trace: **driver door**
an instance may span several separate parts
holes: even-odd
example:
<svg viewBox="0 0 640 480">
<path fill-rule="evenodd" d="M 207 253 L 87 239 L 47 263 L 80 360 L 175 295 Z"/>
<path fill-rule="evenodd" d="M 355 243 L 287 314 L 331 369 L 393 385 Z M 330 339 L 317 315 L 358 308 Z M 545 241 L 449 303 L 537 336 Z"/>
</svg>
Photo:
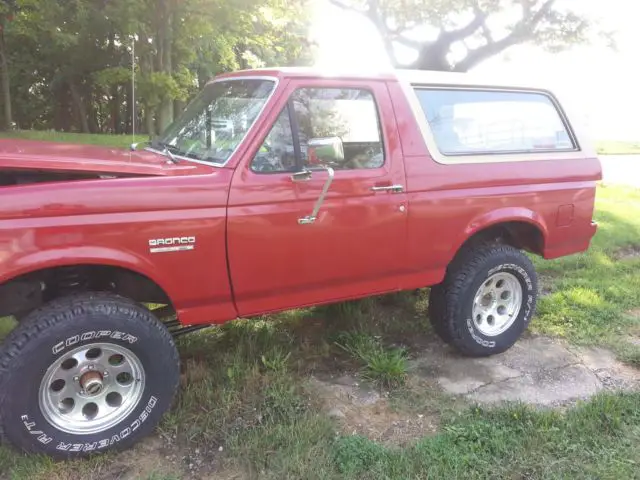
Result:
<svg viewBox="0 0 640 480">
<path fill-rule="evenodd" d="M 227 228 L 229 265 L 236 305 L 241 316 L 319 303 L 336 301 L 401 289 L 410 270 L 407 261 L 407 207 L 403 161 L 394 114 L 386 85 L 382 82 L 315 81 L 291 80 L 277 108 L 278 116 L 263 126 L 235 171 L 229 195 Z"/>
</svg>

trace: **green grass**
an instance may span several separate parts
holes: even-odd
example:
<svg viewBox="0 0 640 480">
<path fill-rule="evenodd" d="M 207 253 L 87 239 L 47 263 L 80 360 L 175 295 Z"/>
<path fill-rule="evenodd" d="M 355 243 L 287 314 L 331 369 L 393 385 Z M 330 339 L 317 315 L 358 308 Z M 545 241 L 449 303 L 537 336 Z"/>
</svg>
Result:
<svg viewBox="0 0 640 480">
<path fill-rule="evenodd" d="M 635 155 L 640 154 L 640 141 L 633 142 L 615 141 L 601 141 L 596 143 L 596 148 L 598 153 L 604 155 L 636 154 Z"/>
<path fill-rule="evenodd" d="M 491 409 L 475 408 L 467 410 L 443 426 L 441 434 L 426 438 L 412 447 L 404 449 L 388 449 L 359 436 L 346 436 L 338 438 L 333 445 L 334 462 L 342 478 L 367 479 L 407 478 L 466 479 L 521 479 L 572 478 L 625 479 L 640 478 L 640 464 L 638 454 L 640 446 L 640 394 L 603 394 L 582 405 L 563 414 L 556 411 L 539 411 L 519 405 Z"/>
<path fill-rule="evenodd" d="M 134 142 L 131 135 L 86 134 L 49 131 L 21 130 L 11 131 L 0 132 L 0 138 L 11 138 L 31 140 L 51 141 L 69 143 L 94 145 L 110 147 L 127 148 Z M 142 142 L 148 140 L 148 135 L 135 135 L 135 142 Z"/>
</svg>

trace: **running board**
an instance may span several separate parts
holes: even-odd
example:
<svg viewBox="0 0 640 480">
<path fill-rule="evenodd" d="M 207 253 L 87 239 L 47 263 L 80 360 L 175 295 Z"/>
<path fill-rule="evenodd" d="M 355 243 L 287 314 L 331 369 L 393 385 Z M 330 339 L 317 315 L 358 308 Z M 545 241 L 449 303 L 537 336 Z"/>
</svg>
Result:
<svg viewBox="0 0 640 480">
<path fill-rule="evenodd" d="M 174 338 L 183 335 L 197 331 L 212 326 L 210 325 L 199 325 L 183 326 L 178 320 L 174 309 L 169 305 L 167 305 L 151 311 L 167 328 Z"/>
</svg>

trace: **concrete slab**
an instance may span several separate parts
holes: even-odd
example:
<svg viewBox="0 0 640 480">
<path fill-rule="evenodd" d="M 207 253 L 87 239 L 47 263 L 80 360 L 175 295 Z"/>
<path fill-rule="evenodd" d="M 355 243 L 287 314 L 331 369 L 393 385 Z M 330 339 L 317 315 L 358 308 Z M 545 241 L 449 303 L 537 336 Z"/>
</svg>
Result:
<svg viewBox="0 0 640 480">
<path fill-rule="evenodd" d="M 614 353 L 605 349 L 597 347 L 593 347 L 591 348 L 586 348 L 574 349 L 575 353 L 580 359 L 583 364 L 591 370 L 612 369 L 616 369 L 619 364 Z"/>
<path fill-rule="evenodd" d="M 582 365 L 573 365 L 549 371 L 543 371 L 536 374 L 527 374 L 520 377 L 484 386 L 478 389 L 467 396 L 472 401 L 483 403 L 495 403 L 509 401 L 519 401 L 542 406 L 555 406 L 582 399 L 586 399 L 601 390 L 603 386 L 594 373 Z"/>
<path fill-rule="evenodd" d="M 437 377 L 438 384 L 448 393 L 455 394 L 466 394 L 482 386 L 521 376 L 521 372 L 501 364 L 491 359 L 470 359 L 452 358 L 440 367 Z"/>
<path fill-rule="evenodd" d="M 533 338 L 523 339 L 502 355 L 496 360 L 508 366 L 523 373 L 534 373 L 543 370 L 551 370 L 573 364 L 578 363 L 579 359 L 565 348 L 561 343 L 552 339 L 545 337 L 535 337 Z"/>
</svg>

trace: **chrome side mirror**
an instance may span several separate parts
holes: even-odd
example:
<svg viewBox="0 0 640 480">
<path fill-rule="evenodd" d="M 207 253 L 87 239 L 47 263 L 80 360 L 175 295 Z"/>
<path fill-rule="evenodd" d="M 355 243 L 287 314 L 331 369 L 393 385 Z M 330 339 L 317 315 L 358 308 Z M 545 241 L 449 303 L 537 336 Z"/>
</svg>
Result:
<svg viewBox="0 0 640 480">
<path fill-rule="evenodd" d="M 307 152 L 309 166 L 334 163 L 344 163 L 344 154 L 343 143 L 340 137 L 323 137 L 321 138 L 313 138 L 308 141 L 307 146 L 308 148 Z"/>
</svg>

